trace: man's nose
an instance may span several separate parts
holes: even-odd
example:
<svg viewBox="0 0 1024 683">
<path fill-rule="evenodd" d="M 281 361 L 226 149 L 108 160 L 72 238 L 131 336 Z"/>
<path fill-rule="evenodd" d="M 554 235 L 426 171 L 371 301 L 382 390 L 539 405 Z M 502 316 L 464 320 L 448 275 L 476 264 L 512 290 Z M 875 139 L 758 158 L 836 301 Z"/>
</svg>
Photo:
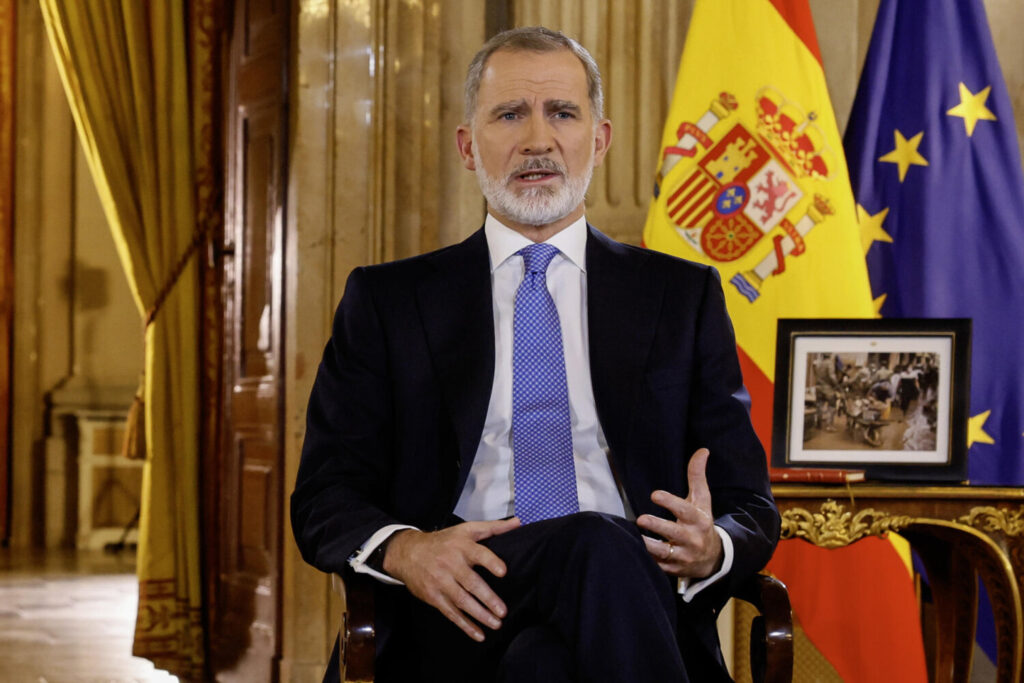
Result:
<svg viewBox="0 0 1024 683">
<path fill-rule="evenodd" d="M 525 155 L 541 155 L 550 153 L 554 148 L 553 130 L 546 116 L 542 114 L 535 114 L 528 117 L 520 145 L 520 152 Z"/>
</svg>

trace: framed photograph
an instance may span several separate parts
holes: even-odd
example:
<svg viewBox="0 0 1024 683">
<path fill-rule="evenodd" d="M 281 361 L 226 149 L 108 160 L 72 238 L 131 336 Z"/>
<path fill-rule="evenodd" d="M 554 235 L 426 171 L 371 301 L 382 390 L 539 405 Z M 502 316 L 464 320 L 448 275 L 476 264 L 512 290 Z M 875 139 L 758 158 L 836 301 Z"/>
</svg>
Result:
<svg viewBox="0 0 1024 683">
<path fill-rule="evenodd" d="M 863 469 L 870 480 L 965 481 L 966 465 L 971 320 L 967 319 L 779 319 L 778 326 L 775 383 L 772 463 L 776 467 Z"/>
</svg>

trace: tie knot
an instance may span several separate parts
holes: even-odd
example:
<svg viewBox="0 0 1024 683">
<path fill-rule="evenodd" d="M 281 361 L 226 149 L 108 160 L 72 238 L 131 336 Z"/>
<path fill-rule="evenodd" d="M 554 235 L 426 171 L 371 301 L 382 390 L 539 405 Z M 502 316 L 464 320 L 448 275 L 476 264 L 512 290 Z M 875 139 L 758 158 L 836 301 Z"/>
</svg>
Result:
<svg viewBox="0 0 1024 683">
<path fill-rule="evenodd" d="M 536 243 L 522 249 L 518 252 L 523 258 L 525 271 L 528 273 L 545 273 L 548 266 L 555 255 L 559 253 L 558 249 L 552 245 L 544 243 Z"/>
</svg>

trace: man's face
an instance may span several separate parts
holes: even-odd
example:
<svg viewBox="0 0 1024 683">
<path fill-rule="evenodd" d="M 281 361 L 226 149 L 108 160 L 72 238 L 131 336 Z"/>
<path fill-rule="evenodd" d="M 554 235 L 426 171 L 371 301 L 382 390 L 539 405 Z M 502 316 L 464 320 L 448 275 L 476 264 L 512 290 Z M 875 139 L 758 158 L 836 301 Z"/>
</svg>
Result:
<svg viewBox="0 0 1024 683">
<path fill-rule="evenodd" d="M 500 50 L 490 56 L 483 72 L 477 99 L 477 108 L 470 126 L 459 126 L 457 134 L 460 154 L 466 167 L 476 172 L 490 212 L 504 223 L 531 237 L 546 238 L 583 216 L 583 199 L 594 168 L 602 162 L 611 137 L 611 124 L 607 120 L 595 121 L 590 108 L 585 70 L 578 58 L 568 50 L 544 53 Z"/>
</svg>

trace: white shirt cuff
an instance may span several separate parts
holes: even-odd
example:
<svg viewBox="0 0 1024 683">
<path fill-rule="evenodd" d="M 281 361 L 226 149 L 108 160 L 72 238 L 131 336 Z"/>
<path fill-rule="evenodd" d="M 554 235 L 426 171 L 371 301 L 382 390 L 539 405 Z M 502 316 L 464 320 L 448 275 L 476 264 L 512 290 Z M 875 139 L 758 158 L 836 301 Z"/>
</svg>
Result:
<svg viewBox="0 0 1024 683">
<path fill-rule="evenodd" d="M 730 571 L 733 562 L 734 552 L 733 543 L 730 536 L 720 527 L 716 525 L 714 528 L 721 538 L 722 543 L 723 559 L 721 568 L 710 576 L 696 581 L 691 584 L 691 579 L 687 577 L 679 577 L 677 591 L 682 597 L 683 601 L 689 603 L 701 591 L 715 582 Z"/>
<path fill-rule="evenodd" d="M 384 583 L 392 585 L 405 585 L 401 581 L 376 570 L 367 565 L 366 562 L 375 549 L 395 532 L 404 529 L 416 529 L 411 525 L 391 524 L 381 528 L 370 537 L 348 560 L 350 566 L 355 573 L 367 574 Z"/>
</svg>

